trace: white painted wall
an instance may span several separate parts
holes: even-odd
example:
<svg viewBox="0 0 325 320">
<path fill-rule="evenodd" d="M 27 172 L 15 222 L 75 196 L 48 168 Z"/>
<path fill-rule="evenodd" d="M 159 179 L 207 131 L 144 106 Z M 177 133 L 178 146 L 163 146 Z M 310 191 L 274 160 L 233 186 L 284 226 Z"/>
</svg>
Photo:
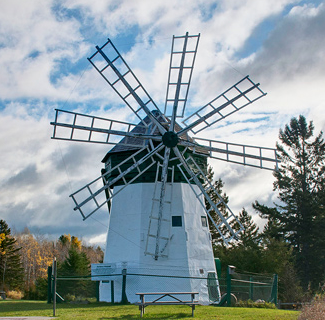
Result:
<svg viewBox="0 0 325 320">
<path fill-rule="evenodd" d="M 115 196 L 112 203 L 104 262 L 114 267 L 114 274 L 121 274 L 122 269 L 127 269 L 127 297 L 129 302 L 133 303 L 140 300 L 134 293 L 141 292 L 199 291 L 199 301 L 203 304 L 209 304 L 206 276 L 208 272 L 215 272 L 215 265 L 208 227 L 202 227 L 201 216 L 207 215 L 188 184 L 182 183 L 174 183 L 173 186 L 167 184 L 166 193 L 166 199 L 169 203 L 165 204 L 163 218 L 169 221 L 163 221 L 162 228 L 162 234 L 171 238 L 164 251 L 169 257 L 160 257 L 156 261 L 152 255 L 145 254 L 149 223 L 149 219 L 152 209 L 153 197 L 158 199 L 159 191 L 159 185 L 156 189 L 156 193 L 154 197 L 155 183 L 139 183 L 130 185 Z M 100 287 L 100 300 L 111 302 L 111 283 L 102 283 Z M 114 280 L 115 303 L 121 299 L 122 276 L 116 276 L 105 279 Z M 182 216 L 183 223 L 181 227 L 172 227 L 171 220 L 172 215 Z M 138 276 L 137 275 L 151 275 L 194 277 L 198 279 Z M 150 238 L 148 250 L 154 253 L 155 239 Z M 154 201 L 154 212 L 158 211 L 157 201 Z M 160 250 L 166 245 L 162 239 L 160 246 Z M 116 187 L 115 191 L 121 187 Z"/>
</svg>

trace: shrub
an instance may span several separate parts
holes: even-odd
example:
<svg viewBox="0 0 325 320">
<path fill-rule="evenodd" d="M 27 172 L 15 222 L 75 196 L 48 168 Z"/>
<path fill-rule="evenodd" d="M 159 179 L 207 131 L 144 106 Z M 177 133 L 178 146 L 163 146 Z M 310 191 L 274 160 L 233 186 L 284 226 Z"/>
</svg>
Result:
<svg viewBox="0 0 325 320">
<path fill-rule="evenodd" d="M 309 319 L 316 320 L 322 320 L 324 319 L 325 311 L 325 301 L 323 300 L 316 300 L 311 303 L 312 304 L 304 305 L 299 316 L 298 320 L 311 320 Z"/>
<path fill-rule="evenodd" d="M 23 297 L 23 293 L 21 291 L 17 291 L 11 290 L 12 291 L 8 291 L 6 294 L 6 297 L 10 299 L 21 300 Z"/>
<path fill-rule="evenodd" d="M 40 277 L 36 279 L 35 284 L 34 284 L 29 288 L 26 290 L 25 291 L 24 298 L 30 300 L 46 300 L 47 298 L 48 290 L 47 285 L 48 287 L 47 279 L 45 278 Z"/>
<path fill-rule="evenodd" d="M 65 301 L 69 302 L 73 301 L 76 301 L 76 296 L 72 294 L 69 293 L 65 295 Z"/>
<path fill-rule="evenodd" d="M 237 307 L 254 308 L 260 308 L 275 309 L 276 307 L 274 303 L 266 302 L 263 300 L 259 300 L 255 301 L 255 302 L 251 300 L 243 301 L 239 300 L 236 305 Z"/>
</svg>

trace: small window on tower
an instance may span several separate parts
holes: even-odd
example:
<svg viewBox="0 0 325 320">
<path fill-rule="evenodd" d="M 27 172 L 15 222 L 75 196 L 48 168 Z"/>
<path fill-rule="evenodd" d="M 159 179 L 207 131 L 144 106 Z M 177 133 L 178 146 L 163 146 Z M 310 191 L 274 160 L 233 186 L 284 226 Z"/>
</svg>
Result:
<svg viewBox="0 0 325 320">
<path fill-rule="evenodd" d="M 182 216 L 172 216 L 172 227 L 182 227 Z"/>
<path fill-rule="evenodd" d="M 207 220 L 206 216 L 201 216 L 201 221 L 202 227 L 207 227 Z"/>
</svg>

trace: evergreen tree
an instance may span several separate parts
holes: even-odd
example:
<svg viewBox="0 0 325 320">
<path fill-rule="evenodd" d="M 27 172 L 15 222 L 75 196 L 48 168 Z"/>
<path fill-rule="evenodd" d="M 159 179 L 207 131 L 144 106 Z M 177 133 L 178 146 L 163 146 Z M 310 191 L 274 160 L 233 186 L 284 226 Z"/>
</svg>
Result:
<svg viewBox="0 0 325 320">
<path fill-rule="evenodd" d="M 19 252 L 21 248 L 16 246 L 16 240 L 11 234 L 11 230 L 7 224 L 4 220 L 0 220 L 0 290 L 18 289 L 23 286 L 23 269 L 21 263 L 21 257 Z"/>
<path fill-rule="evenodd" d="M 267 219 L 266 225 L 264 227 L 262 238 L 281 240 L 284 240 L 284 223 L 280 220 L 281 212 L 275 207 L 268 207 L 259 203 L 260 202 L 256 201 L 252 205 L 254 209 L 258 212 L 260 217 L 263 219 Z"/>
<path fill-rule="evenodd" d="M 243 232 L 239 234 L 238 242 L 233 242 L 231 245 L 227 247 L 224 245 L 215 246 L 214 249 L 215 256 L 220 258 L 224 269 L 229 265 L 234 265 L 240 270 L 252 272 L 264 272 L 264 267 L 262 253 L 262 249 L 259 244 L 260 240 L 259 230 L 251 215 L 243 208 L 239 215 L 238 219 L 244 228 Z M 235 225 L 233 227 L 235 230 L 239 227 Z"/>
<path fill-rule="evenodd" d="M 255 222 L 254 221 L 251 215 L 249 215 L 245 208 L 243 208 L 239 215 L 239 220 L 242 225 L 243 225 L 244 229 L 242 233 L 240 233 L 238 241 L 239 241 L 239 245 L 241 245 L 247 247 L 256 247 L 259 245 L 260 239 L 259 229 Z M 233 226 L 235 227 L 233 228 L 238 230 L 238 226 Z"/>
<path fill-rule="evenodd" d="M 280 141 L 277 145 L 278 158 L 282 161 L 279 169 L 274 175 L 276 179 L 274 189 L 278 191 L 281 204 L 274 208 L 268 208 L 256 202 L 254 206 L 260 213 L 262 217 L 268 218 L 269 231 L 274 233 L 278 231 L 285 241 L 291 245 L 296 259 L 296 265 L 304 290 L 311 283 L 313 287 L 317 288 L 320 281 L 324 280 L 325 239 L 323 235 L 323 231 L 325 226 L 324 193 L 325 171 L 325 144 L 321 132 L 314 138 L 314 127 L 311 121 L 308 125 L 303 115 L 298 118 L 292 118 L 289 125 L 286 125 L 284 130 L 280 130 L 279 137 Z"/>
<path fill-rule="evenodd" d="M 279 276 L 279 296 L 281 300 L 286 302 L 297 301 L 301 297 L 302 293 L 293 263 L 292 251 L 284 239 L 283 232 L 283 225 L 277 217 L 281 214 L 277 208 L 270 208 L 256 203 L 252 206 L 256 209 L 261 208 L 264 213 L 262 218 L 269 218 L 261 234 L 257 225 L 250 214 L 243 208 L 238 217 L 245 230 L 239 234 L 238 241 L 232 242 L 230 246 L 225 246 L 217 231 L 210 226 L 214 239 L 213 244 L 214 256 L 221 260 L 222 272 L 225 274 L 228 265 L 234 265 L 239 270 L 256 273 L 265 273 L 272 274 L 277 273 Z M 228 203 L 228 198 L 222 190 L 223 183 L 221 178 L 214 183 L 215 190 L 223 197 L 225 202 Z M 215 202 L 219 202 L 219 198 L 210 190 L 209 195 Z M 213 180 L 213 172 L 211 167 L 208 167 L 208 174 L 209 181 Z M 223 214 L 227 215 L 225 206 L 219 206 L 219 210 L 223 212 Z M 238 230 L 238 226 L 232 224 L 233 230 Z M 219 219 L 213 211 L 212 213 L 217 222 Z M 206 208 L 210 208 L 209 203 Z"/>
<path fill-rule="evenodd" d="M 213 181 L 214 173 L 212 167 L 208 166 L 207 174 L 207 178 L 212 185 L 216 192 L 212 189 L 209 189 L 208 194 L 212 201 L 217 205 L 220 201 L 219 194 L 226 205 L 229 200 L 226 194 L 222 189 L 224 185 L 223 181 L 220 178 L 214 182 Z M 224 243 L 219 233 L 212 222 L 210 222 L 209 225 L 213 245 L 219 245 Z M 213 219 L 217 224 L 221 222 L 219 215 L 215 211 L 214 209 L 209 212 Z M 225 205 L 221 202 L 217 207 L 220 212 L 227 218 L 228 213 L 227 213 Z M 205 199 L 205 206 L 208 211 L 211 207 L 210 203 Z M 225 226 L 223 228 L 223 232 L 227 233 L 228 232 Z"/>
<path fill-rule="evenodd" d="M 278 293 L 279 299 L 284 302 L 300 301 L 303 295 L 303 293 L 294 263 L 293 251 L 288 242 L 284 238 L 283 233 L 279 232 L 281 228 L 277 219 L 269 219 L 265 225 L 263 231 L 260 235 L 262 250 L 262 259 L 264 272 L 269 273 L 274 273 L 278 274 Z M 270 208 L 262 206 L 266 212 L 272 212 L 276 217 L 279 213 L 276 208 Z M 256 203 L 252 206 L 255 207 Z"/>
<path fill-rule="evenodd" d="M 72 247 L 68 252 L 68 256 L 61 266 L 62 275 L 73 276 L 84 276 L 89 275 L 90 271 L 90 262 L 85 253 L 80 251 L 75 248 Z"/>
<path fill-rule="evenodd" d="M 87 280 L 90 280 L 86 277 L 90 275 L 90 262 L 85 252 L 80 251 L 79 249 L 73 246 L 69 249 L 67 258 L 65 259 L 63 263 L 59 264 L 58 271 L 58 276 L 70 277 L 70 280 L 62 280 L 58 282 L 58 292 L 62 295 L 66 297 L 67 293 L 76 297 L 84 297 L 95 296 L 94 289 L 95 291 L 95 283 Z M 77 278 L 79 277 L 85 277 L 84 280 L 72 280 L 73 278 Z"/>
</svg>

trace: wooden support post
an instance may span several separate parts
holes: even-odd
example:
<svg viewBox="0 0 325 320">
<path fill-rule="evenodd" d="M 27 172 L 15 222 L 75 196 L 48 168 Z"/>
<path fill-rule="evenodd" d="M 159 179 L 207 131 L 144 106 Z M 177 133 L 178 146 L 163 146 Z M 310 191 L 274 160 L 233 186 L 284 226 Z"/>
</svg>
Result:
<svg viewBox="0 0 325 320">
<path fill-rule="evenodd" d="M 96 281 L 95 283 L 96 285 L 96 300 L 98 303 L 100 299 L 99 295 L 100 281 Z"/>
<path fill-rule="evenodd" d="M 114 280 L 111 280 L 111 302 L 113 305 L 115 301 L 114 296 Z"/>
<path fill-rule="evenodd" d="M 121 302 L 122 304 L 126 304 L 128 301 L 127 302 L 126 287 L 126 277 L 127 271 L 128 270 L 124 269 L 122 271 L 122 293 Z"/>
</svg>

